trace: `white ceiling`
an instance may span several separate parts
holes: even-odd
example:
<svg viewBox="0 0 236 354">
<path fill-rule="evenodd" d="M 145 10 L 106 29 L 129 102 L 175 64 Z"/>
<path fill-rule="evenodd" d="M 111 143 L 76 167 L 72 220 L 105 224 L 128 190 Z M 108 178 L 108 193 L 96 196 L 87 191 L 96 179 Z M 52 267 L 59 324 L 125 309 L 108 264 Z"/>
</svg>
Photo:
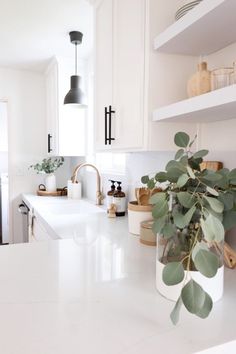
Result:
<svg viewBox="0 0 236 354">
<path fill-rule="evenodd" d="M 85 0 L 0 0 L 0 66 L 22 69 L 33 70 L 42 72 L 45 68 L 48 62 L 53 55 L 62 56 L 74 56 L 74 47 L 70 42 L 68 33 L 72 30 L 76 30 L 81 31 L 84 35 L 82 44 L 78 48 L 78 56 L 84 58 L 90 53 L 93 43 L 93 13 L 92 6 Z"/>
</svg>

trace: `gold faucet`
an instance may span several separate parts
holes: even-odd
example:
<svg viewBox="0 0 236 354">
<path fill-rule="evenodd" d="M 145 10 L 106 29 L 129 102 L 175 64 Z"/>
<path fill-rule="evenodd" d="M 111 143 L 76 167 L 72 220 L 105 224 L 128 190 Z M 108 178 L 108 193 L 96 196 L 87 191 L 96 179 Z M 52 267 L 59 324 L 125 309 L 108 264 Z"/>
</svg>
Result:
<svg viewBox="0 0 236 354">
<path fill-rule="evenodd" d="M 104 199 L 101 190 L 101 178 L 100 174 L 98 170 L 94 165 L 88 163 L 84 163 L 79 165 L 75 168 L 75 169 L 71 178 L 72 182 L 72 183 L 76 183 L 76 180 L 78 172 L 84 167 L 91 167 L 96 171 L 97 175 L 97 183 L 96 200 L 96 205 L 102 205 L 102 200 Z"/>
</svg>

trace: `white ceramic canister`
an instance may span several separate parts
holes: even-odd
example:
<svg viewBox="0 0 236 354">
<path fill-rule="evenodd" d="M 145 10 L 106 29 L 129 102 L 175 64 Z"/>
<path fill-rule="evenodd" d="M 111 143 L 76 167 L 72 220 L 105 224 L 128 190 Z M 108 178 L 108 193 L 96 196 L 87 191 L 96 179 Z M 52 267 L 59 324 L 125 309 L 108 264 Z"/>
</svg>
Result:
<svg viewBox="0 0 236 354">
<path fill-rule="evenodd" d="M 138 205 L 138 201 L 130 201 L 128 205 L 128 222 L 129 232 L 136 235 L 140 235 L 140 223 L 143 221 L 153 219 L 152 216 L 152 205 L 142 206 L 144 205 Z"/>
<path fill-rule="evenodd" d="M 73 199 L 81 199 L 82 195 L 82 189 L 81 182 L 77 182 L 79 183 L 72 183 L 71 188 L 72 186 L 72 190 L 71 197 Z"/>
<path fill-rule="evenodd" d="M 46 191 L 49 192 L 56 192 L 56 178 L 54 174 L 47 174 L 45 178 L 45 183 Z"/>
</svg>

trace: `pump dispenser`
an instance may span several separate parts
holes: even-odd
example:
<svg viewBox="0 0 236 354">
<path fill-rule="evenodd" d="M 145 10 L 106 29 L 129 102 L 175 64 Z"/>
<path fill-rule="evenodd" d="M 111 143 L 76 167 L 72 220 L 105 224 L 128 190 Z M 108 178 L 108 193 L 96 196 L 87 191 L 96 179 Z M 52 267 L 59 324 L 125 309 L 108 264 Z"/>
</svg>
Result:
<svg viewBox="0 0 236 354">
<path fill-rule="evenodd" d="M 116 216 L 123 216 L 125 215 L 126 207 L 126 198 L 125 194 L 122 190 L 121 186 L 121 182 L 117 181 L 118 186 L 116 191 L 113 196 L 113 201 L 116 206 Z"/>
<path fill-rule="evenodd" d="M 115 192 L 115 181 L 111 180 L 109 180 L 112 184 L 111 183 L 111 188 L 107 193 L 107 213 L 111 207 L 111 205 L 113 202 L 113 196 Z"/>
</svg>

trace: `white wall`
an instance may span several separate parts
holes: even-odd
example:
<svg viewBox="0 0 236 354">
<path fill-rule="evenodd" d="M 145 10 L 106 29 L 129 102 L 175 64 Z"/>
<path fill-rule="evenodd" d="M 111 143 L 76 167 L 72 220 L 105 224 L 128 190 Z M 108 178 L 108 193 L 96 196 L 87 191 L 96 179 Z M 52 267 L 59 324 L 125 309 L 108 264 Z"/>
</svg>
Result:
<svg viewBox="0 0 236 354">
<path fill-rule="evenodd" d="M 1 152 L 0 150 L 0 174 L 3 173 L 7 173 L 8 169 L 8 153 L 6 152 Z"/>
<path fill-rule="evenodd" d="M 39 183 L 42 181 L 42 176 L 37 175 L 28 169 L 29 165 L 40 160 L 46 156 L 46 124 L 45 91 L 45 83 L 43 75 L 31 72 L 0 68 L 0 99 L 6 99 L 8 103 L 9 135 L 9 176 L 10 198 L 10 217 L 11 221 L 10 228 L 10 242 L 22 242 L 21 223 L 20 214 L 18 214 L 17 209 L 18 204 L 21 199 L 21 193 L 35 192 Z M 61 186 L 65 185 L 67 177 L 69 173 L 69 161 L 66 161 L 65 166 L 59 173 L 59 182 Z"/>
<path fill-rule="evenodd" d="M 28 191 L 33 191 L 35 188 L 35 180 L 29 175 L 28 170 L 29 161 L 36 157 L 40 157 L 45 153 L 44 149 L 45 131 L 45 112 L 44 81 L 41 75 L 29 72 L 0 68 L 0 98 L 8 101 L 9 137 L 9 176 L 10 198 L 10 214 L 12 222 L 10 226 L 11 234 L 11 242 L 20 242 L 22 236 L 19 231 L 21 227 L 20 220 L 16 207 L 20 199 L 20 193 Z"/>
</svg>

